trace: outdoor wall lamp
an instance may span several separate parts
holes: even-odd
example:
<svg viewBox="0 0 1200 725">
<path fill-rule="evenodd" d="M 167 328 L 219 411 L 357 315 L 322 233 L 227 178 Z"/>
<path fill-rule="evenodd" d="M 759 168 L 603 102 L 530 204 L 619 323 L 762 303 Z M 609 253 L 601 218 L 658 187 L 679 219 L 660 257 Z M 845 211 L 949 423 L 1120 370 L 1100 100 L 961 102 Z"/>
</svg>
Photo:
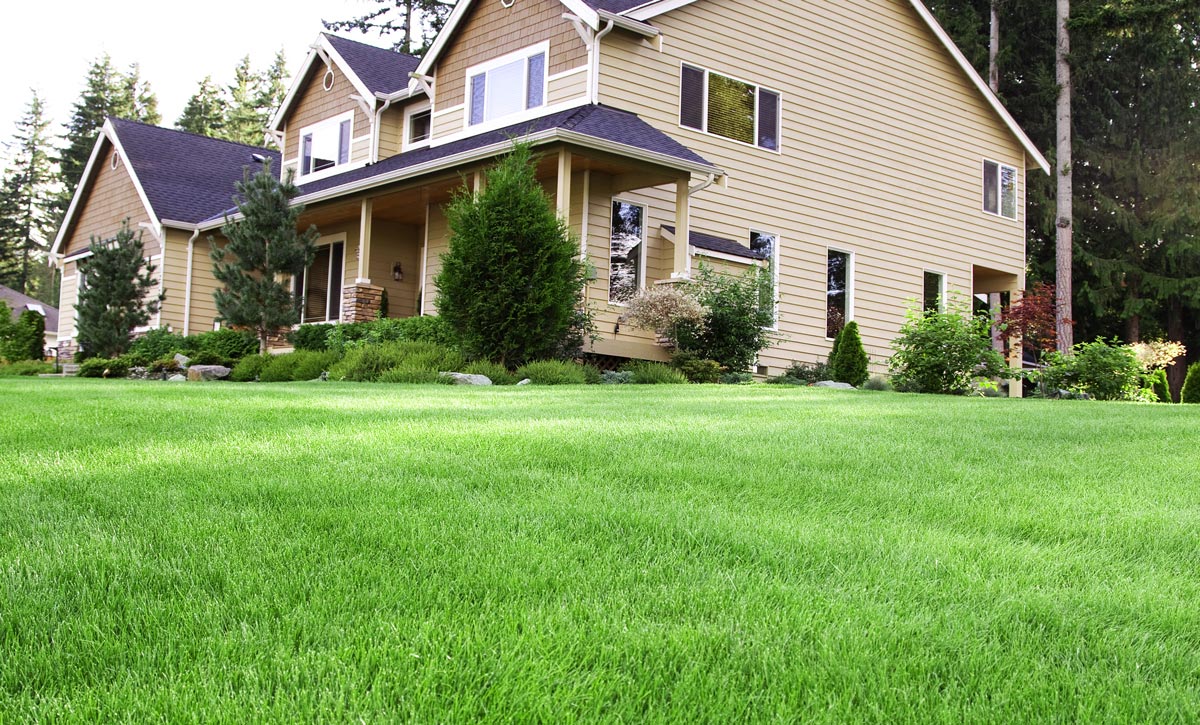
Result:
<svg viewBox="0 0 1200 725">
<path fill-rule="evenodd" d="M 394 281 L 403 281 L 403 274 L 402 265 L 400 262 L 396 262 L 393 266 L 392 270 L 392 274 Z"/>
</svg>

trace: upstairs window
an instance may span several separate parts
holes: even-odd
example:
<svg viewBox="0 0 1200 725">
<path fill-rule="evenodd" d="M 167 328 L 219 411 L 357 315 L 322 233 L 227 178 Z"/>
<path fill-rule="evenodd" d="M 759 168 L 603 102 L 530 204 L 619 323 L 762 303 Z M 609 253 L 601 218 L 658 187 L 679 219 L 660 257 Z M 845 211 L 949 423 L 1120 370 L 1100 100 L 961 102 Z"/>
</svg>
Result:
<svg viewBox="0 0 1200 725">
<path fill-rule="evenodd" d="M 939 313 L 944 310 L 945 290 L 945 276 L 939 273 L 926 271 L 923 275 L 923 310 L 927 313 Z"/>
<path fill-rule="evenodd" d="M 756 85 L 689 65 L 683 65 L 681 74 L 680 125 L 774 151 L 780 149 L 780 118 L 781 98 L 779 93 L 762 88 Z"/>
<path fill-rule="evenodd" d="M 544 105 L 546 94 L 546 66 L 548 50 L 545 43 L 538 46 L 505 56 L 489 63 L 468 70 L 469 125 L 477 125 L 521 113 Z"/>
<path fill-rule="evenodd" d="M 1017 168 L 987 160 L 983 163 L 983 210 L 987 213 L 1000 216 L 1007 219 L 1017 220 Z"/>
<path fill-rule="evenodd" d="M 432 120 L 431 109 L 427 104 L 406 109 L 404 115 L 404 131 L 403 146 L 404 150 L 427 145 L 432 135 Z"/>
<path fill-rule="evenodd" d="M 302 129 L 300 133 L 300 177 L 328 171 L 349 163 L 350 158 L 353 122 L 353 111 Z"/>
</svg>

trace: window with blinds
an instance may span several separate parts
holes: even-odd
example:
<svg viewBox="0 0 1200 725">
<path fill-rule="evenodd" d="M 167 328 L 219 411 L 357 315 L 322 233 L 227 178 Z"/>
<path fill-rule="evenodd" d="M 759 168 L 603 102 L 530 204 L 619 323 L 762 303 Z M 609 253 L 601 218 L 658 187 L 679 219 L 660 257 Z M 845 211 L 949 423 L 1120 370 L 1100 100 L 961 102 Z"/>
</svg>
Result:
<svg viewBox="0 0 1200 725">
<path fill-rule="evenodd" d="M 685 64 L 681 71 L 680 100 L 680 125 L 777 152 L 780 147 L 781 98 L 779 93 L 765 89 L 754 84 Z"/>
<path fill-rule="evenodd" d="M 295 278 L 295 288 L 294 292 L 301 310 L 302 323 L 331 322 L 341 319 L 341 307 L 344 247 L 343 241 L 317 247 L 312 264 L 300 275 Z"/>
</svg>

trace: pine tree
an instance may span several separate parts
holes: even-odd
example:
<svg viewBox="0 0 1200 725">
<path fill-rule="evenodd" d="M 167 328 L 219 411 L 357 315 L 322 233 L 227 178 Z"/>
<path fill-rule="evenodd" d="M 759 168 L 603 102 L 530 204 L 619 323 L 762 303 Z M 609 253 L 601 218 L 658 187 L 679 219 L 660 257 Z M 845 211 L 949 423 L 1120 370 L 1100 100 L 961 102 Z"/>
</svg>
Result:
<svg viewBox="0 0 1200 725">
<path fill-rule="evenodd" d="M 584 265 L 578 260 L 578 244 L 555 211 L 534 173 L 535 158 L 529 144 L 519 143 L 486 173 L 486 186 L 479 194 L 460 188 L 446 211 L 451 234 L 449 252 L 442 257 L 443 267 L 436 280 L 438 312 L 461 337 L 467 354 L 511 367 L 530 361 L 553 357 L 569 338 L 585 284 Z"/>
<path fill-rule="evenodd" d="M 33 92 L 27 110 L 17 125 L 14 137 L 14 153 L 0 190 L 0 282 L 30 296 L 47 291 L 36 289 L 43 278 L 39 267 L 44 265 L 49 239 L 56 225 L 54 207 L 60 188 L 50 154 L 52 141 L 48 132 L 50 122 L 45 115 L 44 105 L 37 93 Z"/>
<path fill-rule="evenodd" d="M 211 76 L 207 76 L 199 83 L 196 93 L 191 96 L 176 124 L 178 129 L 196 134 L 218 138 L 223 137 L 225 128 L 226 106 L 220 90 L 213 82 Z"/>
<path fill-rule="evenodd" d="M 43 316 L 34 310 L 25 310 L 14 323 L 6 326 L 0 333 L 0 357 L 11 363 L 26 360 L 40 360 L 44 357 L 45 337 L 45 321 Z M 4 313 L 6 322 L 11 313 L 6 305 L 0 312 Z"/>
<path fill-rule="evenodd" d="M 259 97 L 257 101 L 261 122 L 261 126 L 265 128 L 274 114 L 282 104 L 287 92 L 285 82 L 289 75 L 284 51 L 282 47 L 276 54 L 271 65 L 263 75 Z"/>
<path fill-rule="evenodd" d="M 862 343 L 858 327 L 856 321 L 850 321 L 843 328 L 837 338 L 834 351 L 829 362 L 831 372 L 835 381 L 846 383 L 859 387 L 869 379 L 869 360 Z"/>
<path fill-rule="evenodd" d="M 381 37 L 396 36 L 393 48 L 398 51 L 415 55 L 423 55 L 445 23 L 453 9 L 453 3 L 447 3 L 440 0 L 373 0 L 376 7 L 363 15 L 346 20 L 322 22 L 327 30 L 356 30 L 365 34 L 374 31 Z"/>
<path fill-rule="evenodd" d="M 84 282 L 78 294 L 77 309 L 78 342 L 85 357 L 115 357 L 128 350 L 134 328 L 145 325 L 158 310 L 163 296 L 149 296 L 156 283 L 153 276 L 156 267 L 145 259 L 141 232 L 134 233 L 126 220 L 114 239 L 104 242 L 92 236 L 90 245 L 92 255 L 78 263 Z"/>
<path fill-rule="evenodd" d="M 228 87 L 228 98 L 227 121 L 224 138 L 236 142 L 258 146 L 262 146 L 264 142 L 265 126 L 259 106 L 263 94 L 261 77 L 253 72 L 249 55 L 245 55 L 236 67 L 233 84 Z"/>
<path fill-rule="evenodd" d="M 152 89 L 149 82 L 142 79 L 140 75 L 140 64 L 133 62 L 124 78 L 124 88 L 122 102 L 131 108 L 131 113 L 127 118 L 156 126 L 161 123 L 161 115 L 158 110 L 157 98 Z"/>
<path fill-rule="evenodd" d="M 296 277 L 312 264 L 318 232 L 314 225 L 302 234 L 297 232 L 297 221 L 303 210 L 303 205 L 291 206 L 291 201 L 299 191 L 290 178 L 280 182 L 266 162 L 258 173 L 251 177 L 248 171 L 244 180 L 237 184 L 241 220 L 227 222 L 221 229 L 229 244 L 220 248 L 210 236 L 214 277 L 225 286 L 213 293 L 220 320 L 232 326 L 254 330 L 259 340 L 261 353 L 266 351 L 269 338 L 299 322 L 299 309 L 289 281 L 281 280 L 281 276 Z"/>
</svg>

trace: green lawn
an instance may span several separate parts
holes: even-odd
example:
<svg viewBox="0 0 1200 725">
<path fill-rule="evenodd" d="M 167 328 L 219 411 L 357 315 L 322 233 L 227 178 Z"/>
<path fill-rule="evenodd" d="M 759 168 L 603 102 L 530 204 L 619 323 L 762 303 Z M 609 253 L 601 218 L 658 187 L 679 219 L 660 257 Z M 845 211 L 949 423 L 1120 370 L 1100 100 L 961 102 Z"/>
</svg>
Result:
<svg viewBox="0 0 1200 725">
<path fill-rule="evenodd" d="M 967 399 L 780 388 L 699 386 L 477 389 L 334 384 L 246 385 L 2 379 L 0 383 L 0 721 L 504 721 L 737 722 L 741 721 L 1013 723 L 1033 721 L 1196 722 L 1200 715 L 1200 407 Z"/>
</svg>

